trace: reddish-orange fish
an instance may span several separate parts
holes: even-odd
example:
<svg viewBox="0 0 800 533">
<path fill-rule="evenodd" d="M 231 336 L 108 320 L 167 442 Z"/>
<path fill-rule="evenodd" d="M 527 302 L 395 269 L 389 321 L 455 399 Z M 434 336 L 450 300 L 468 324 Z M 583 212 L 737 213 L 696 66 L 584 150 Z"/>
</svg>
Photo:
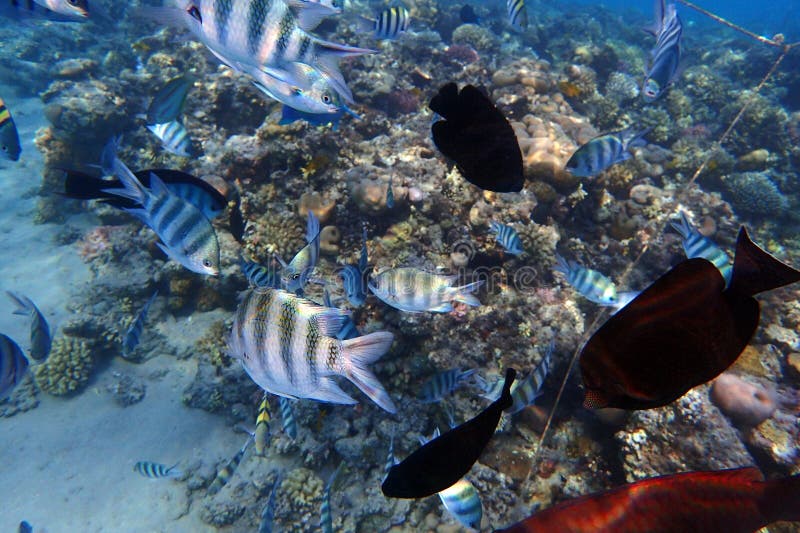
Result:
<svg viewBox="0 0 800 533">
<path fill-rule="evenodd" d="M 502 531 L 502 533 L 716 533 L 751 533 L 775 521 L 800 521 L 800 475 L 767 481 L 756 467 L 704 472 L 692 472 L 653 478 L 629 484 L 604 492 L 566 501 L 538 513 Z"/>
<path fill-rule="evenodd" d="M 754 294 L 800 281 L 800 272 L 782 263 L 754 244 L 743 227 L 739 233 L 731 280 L 728 288 L 718 269 L 706 259 L 691 259 L 678 264 L 607 321 L 592 337 L 581 352 L 580 364 L 585 390 L 584 406 L 588 408 L 613 407 L 625 409 L 648 409 L 669 404 L 694 387 L 715 378 L 735 361 L 749 342 L 759 322 L 760 308 Z"/>
</svg>

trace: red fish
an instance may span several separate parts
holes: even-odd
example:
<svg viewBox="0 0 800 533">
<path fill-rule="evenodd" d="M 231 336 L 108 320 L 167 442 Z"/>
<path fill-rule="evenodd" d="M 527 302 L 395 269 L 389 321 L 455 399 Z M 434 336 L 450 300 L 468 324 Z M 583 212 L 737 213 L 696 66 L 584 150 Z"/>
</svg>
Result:
<svg viewBox="0 0 800 533">
<path fill-rule="evenodd" d="M 758 468 L 751 467 L 720 471 L 690 472 L 653 478 L 629 484 L 601 493 L 589 495 L 566 501 L 538 513 L 501 531 L 507 533 L 556 532 L 561 533 L 724 533 L 751 533 L 775 521 L 800 521 L 800 475 L 765 482 Z"/>
<path fill-rule="evenodd" d="M 691 259 L 678 264 L 607 321 L 592 337 L 581 352 L 580 363 L 585 392 L 584 406 L 588 408 L 613 407 L 625 409 L 647 409 L 666 405 L 684 395 L 687 391 L 716 377 L 735 361 L 749 342 L 759 322 L 760 309 L 754 294 L 800 281 L 800 272 L 782 263 L 755 245 L 742 227 L 739 234 L 731 281 L 727 289 L 723 277 L 715 266 L 705 259 Z"/>
</svg>

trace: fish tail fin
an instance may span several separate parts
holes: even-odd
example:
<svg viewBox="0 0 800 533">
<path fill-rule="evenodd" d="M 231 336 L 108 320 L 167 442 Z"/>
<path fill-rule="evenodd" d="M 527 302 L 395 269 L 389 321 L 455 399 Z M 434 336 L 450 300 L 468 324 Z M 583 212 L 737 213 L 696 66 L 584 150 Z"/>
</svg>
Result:
<svg viewBox="0 0 800 533">
<path fill-rule="evenodd" d="M 556 271 L 568 276 L 571 270 L 571 267 L 567 260 L 562 256 L 557 253 L 555 255 L 556 263 L 553 269 Z"/>
<path fill-rule="evenodd" d="M 11 300 L 17 305 L 17 309 L 13 310 L 13 314 L 26 316 L 34 312 L 35 307 L 30 299 L 23 295 L 15 293 L 11 291 L 6 291 L 6 293 Z"/>
<path fill-rule="evenodd" d="M 509 408 L 513 405 L 513 399 L 511 395 L 511 387 L 516 377 L 516 370 L 512 368 L 507 368 L 506 374 L 501 395 L 497 401 L 499 402 L 501 409 L 505 410 Z"/>
<path fill-rule="evenodd" d="M 388 332 L 376 332 L 342 342 L 346 369 L 346 377 L 379 406 L 392 414 L 396 413 L 396 408 L 392 400 L 377 378 L 367 366 L 367 365 L 376 361 L 389 350 L 393 341 L 393 335 Z"/>
<path fill-rule="evenodd" d="M 800 272 L 778 260 L 752 242 L 745 228 L 741 227 L 737 240 L 737 243 L 731 280 L 729 285 L 730 289 L 741 294 L 753 295 L 800 281 Z"/>
<path fill-rule="evenodd" d="M 167 469 L 167 476 L 174 478 L 179 478 L 183 476 L 183 472 L 180 470 L 175 468 L 180 463 L 175 463 Z"/>
<path fill-rule="evenodd" d="M 692 232 L 692 226 L 687 217 L 685 211 L 680 211 L 680 222 L 671 222 L 670 224 L 673 229 L 680 234 L 683 239 L 687 239 Z"/>
<path fill-rule="evenodd" d="M 128 14 L 131 18 L 138 19 L 143 21 L 156 22 L 174 27 L 183 28 L 187 26 L 188 19 L 186 18 L 188 6 L 184 8 L 181 2 L 173 2 L 177 5 L 173 7 L 165 6 L 145 6 L 133 7 L 128 9 Z"/>
<path fill-rule="evenodd" d="M 453 300 L 475 307 L 481 305 L 481 303 L 476 296 L 472 293 L 480 288 L 483 284 L 485 280 L 481 280 L 459 287 L 453 289 L 454 293 Z"/>
<path fill-rule="evenodd" d="M 644 129 L 638 130 L 633 126 L 632 126 L 622 132 L 621 136 L 623 140 L 625 150 L 636 147 L 644 146 L 648 142 L 643 138 L 654 129 L 650 127 Z"/>
<path fill-rule="evenodd" d="M 113 164 L 114 171 L 116 175 L 120 180 L 124 188 L 120 189 L 103 189 L 104 192 L 132 200 L 143 206 L 146 199 L 149 193 L 141 183 L 125 164 L 116 157 Z"/>
<path fill-rule="evenodd" d="M 772 480 L 764 482 L 764 490 L 759 502 L 759 507 L 763 515 L 769 522 L 784 521 L 794 522 L 795 521 L 800 521 L 800 473 L 786 478 Z"/>
</svg>

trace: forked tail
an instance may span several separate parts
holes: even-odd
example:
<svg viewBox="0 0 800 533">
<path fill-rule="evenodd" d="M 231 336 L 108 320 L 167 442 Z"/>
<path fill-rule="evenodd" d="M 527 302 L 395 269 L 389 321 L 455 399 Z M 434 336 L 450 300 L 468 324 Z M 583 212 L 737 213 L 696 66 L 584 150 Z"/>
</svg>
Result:
<svg viewBox="0 0 800 533">
<path fill-rule="evenodd" d="M 729 289 L 740 294 L 753 295 L 800 281 L 800 272 L 781 262 L 752 242 L 745 228 L 741 227 L 738 237 L 733 268 Z"/>
<path fill-rule="evenodd" d="M 396 408 L 392 400 L 377 378 L 367 366 L 376 361 L 389 350 L 393 341 L 393 336 L 390 332 L 381 331 L 343 341 L 343 353 L 346 364 L 346 377 L 379 406 L 390 413 L 396 413 Z"/>
</svg>

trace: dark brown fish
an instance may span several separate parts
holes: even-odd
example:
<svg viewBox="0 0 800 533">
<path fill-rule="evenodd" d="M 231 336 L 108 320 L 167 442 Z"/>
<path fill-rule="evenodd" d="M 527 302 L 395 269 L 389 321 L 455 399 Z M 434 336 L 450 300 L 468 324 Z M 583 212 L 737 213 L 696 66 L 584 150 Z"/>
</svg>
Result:
<svg viewBox="0 0 800 533">
<path fill-rule="evenodd" d="M 738 237 L 732 277 L 729 287 L 725 289 L 725 281 L 717 268 L 705 259 L 691 259 L 678 264 L 607 321 L 591 338 L 581 353 L 580 364 L 585 390 L 584 406 L 588 408 L 613 407 L 628 409 L 647 409 L 669 404 L 694 387 L 715 378 L 734 362 L 749 342 L 759 322 L 759 304 L 751 295 L 799 281 L 800 272 L 782 263 L 755 245 L 742 227 Z"/>
<path fill-rule="evenodd" d="M 800 521 L 800 475 L 765 482 L 758 468 L 750 467 L 723 471 L 691 472 L 653 478 L 629 484 L 601 493 L 589 495 L 566 501 L 533 515 L 527 519 L 501 531 L 505 533 L 523 533 L 546 532 L 575 533 L 751 533 L 775 521 Z"/>
<path fill-rule="evenodd" d="M 508 121 L 486 95 L 472 85 L 465 86 L 459 93 L 457 85 L 452 82 L 442 87 L 437 95 L 432 98 L 429 107 L 443 118 L 432 125 L 433 140 L 439 150 L 447 157 L 454 160 L 464 178 L 481 189 L 499 192 L 518 192 L 523 189 L 524 180 L 522 155 L 513 129 Z"/>
<path fill-rule="evenodd" d="M 381 487 L 384 496 L 398 498 L 423 498 L 437 493 L 453 485 L 466 474 L 478 459 L 492 437 L 498 424 L 503 411 L 512 405 L 510 389 L 516 375 L 515 369 L 508 368 L 501 397 L 473 418 L 423 445 L 401 462 L 393 466 L 389 471 Z"/>
</svg>

